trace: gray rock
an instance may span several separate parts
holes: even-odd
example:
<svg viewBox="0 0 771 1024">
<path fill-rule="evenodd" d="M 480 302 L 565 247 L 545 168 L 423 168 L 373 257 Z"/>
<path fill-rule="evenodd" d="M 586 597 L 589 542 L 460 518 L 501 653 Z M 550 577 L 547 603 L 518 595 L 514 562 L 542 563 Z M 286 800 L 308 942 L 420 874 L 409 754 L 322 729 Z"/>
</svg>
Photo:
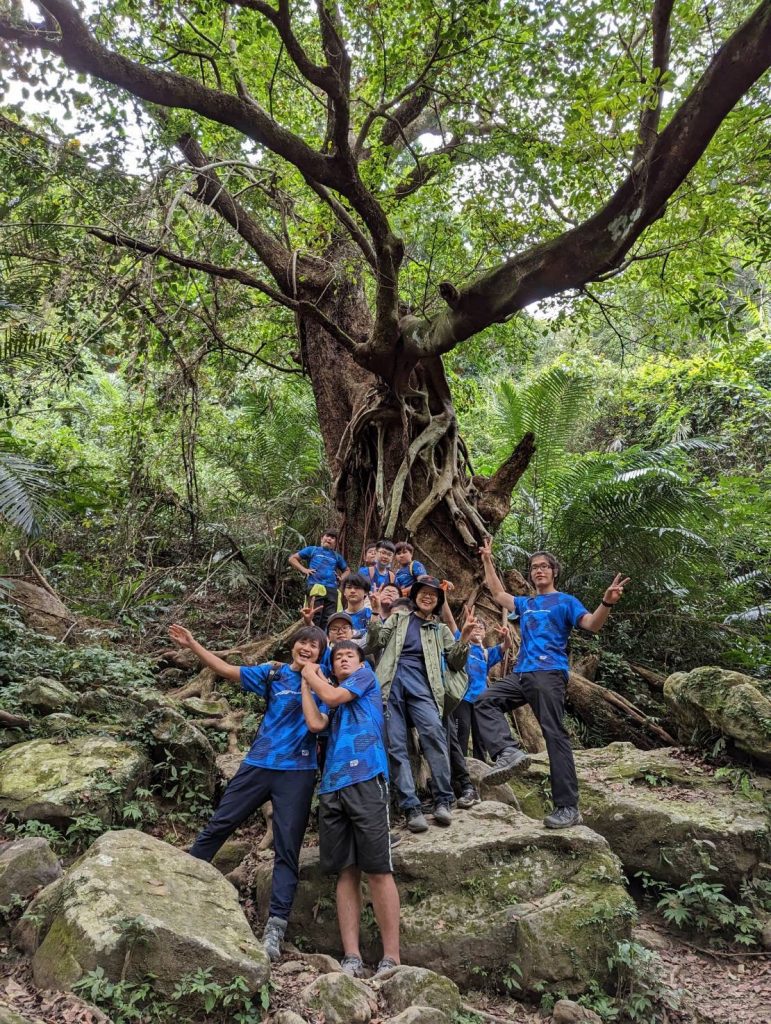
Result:
<svg viewBox="0 0 771 1024">
<path fill-rule="evenodd" d="M 340 962 L 333 957 L 322 953 L 302 953 L 302 958 L 305 963 L 322 974 L 333 973 L 342 973 L 342 968 Z"/>
<path fill-rule="evenodd" d="M 201 772 L 200 783 L 209 792 L 213 791 L 214 779 L 215 752 L 206 736 L 179 712 L 168 706 L 154 710 L 148 717 L 149 731 L 157 745 L 156 757 L 170 755 L 171 760 L 177 764 L 190 764 Z"/>
<path fill-rule="evenodd" d="M 69 713 L 57 712 L 46 716 L 41 723 L 42 728 L 47 736 L 54 736 L 70 734 L 74 734 L 81 730 L 82 723 L 78 717 Z"/>
<path fill-rule="evenodd" d="M 642 751 L 627 743 L 613 743 L 606 747 L 574 751 L 584 823 L 606 838 L 630 875 L 642 871 L 677 886 L 687 883 L 694 872 L 703 871 L 707 860 L 719 869 L 714 876 L 736 892 L 747 875 L 755 875 L 771 840 L 771 828 L 762 803 L 756 802 L 718 782 L 708 770 L 678 759 L 670 748 Z M 509 784 L 519 798 L 523 812 L 539 818 L 551 807 L 548 785 L 548 762 L 545 755 L 531 755 L 530 769 Z"/>
<path fill-rule="evenodd" d="M 447 977 L 423 968 L 411 966 L 402 966 L 389 978 L 382 983 L 380 990 L 390 1012 L 396 1013 L 415 1005 L 432 1007 L 451 1015 L 461 1008 L 461 998 L 457 985 Z"/>
<path fill-rule="evenodd" d="M 77 700 L 76 695 L 58 680 L 41 676 L 37 676 L 30 679 L 23 685 L 20 695 L 21 702 L 41 713 L 65 711 L 74 706 Z"/>
<path fill-rule="evenodd" d="M 111 820 L 111 809 L 108 797 L 98 787 L 99 776 L 105 773 L 121 787 L 125 798 L 130 797 L 136 787 L 146 780 L 150 766 L 146 755 L 129 744 L 106 736 L 77 736 L 63 743 L 44 739 L 29 740 L 0 752 L 0 806 L 23 820 L 35 819 L 61 826 L 86 808 L 107 823 Z"/>
<path fill-rule="evenodd" d="M 322 975 L 305 988 L 301 995 L 302 1006 L 323 1013 L 325 1024 L 368 1024 L 377 1008 L 373 994 L 364 983 L 345 974 L 333 974 Z"/>
<path fill-rule="evenodd" d="M 483 981 L 504 991 L 514 963 L 522 970 L 521 984 L 526 991 L 537 985 L 568 993 L 582 992 L 593 978 L 601 984 L 608 974 L 607 958 L 617 941 L 628 938 L 635 908 L 623 885 L 620 865 L 605 840 L 585 827 L 553 832 L 513 809 L 497 803 L 485 802 L 454 816 L 452 826 L 418 835 L 406 834 L 393 852 L 395 876 L 401 895 L 401 952 L 405 962 L 448 975 L 461 987 L 478 987 Z M 333 880 L 321 873 L 317 849 L 307 848 L 301 853 L 300 880 L 289 930 L 304 936 L 317 950 L 337 955 L 341 952 L 336 921 Z M 267 914 L 272 865 L 268 862 L 256 865 L 255 894 L 259 908 Z M 363 952 L 367 961 L 376 963 L 382 952 L 375 928 L 362 927 Z"/>
<path fill-rule="evenodd" d="M 519 803 L 511 788 L 507 784 L 490 785 L 485 782 L 485 777 L 490 767 L 483 762 L 472 758 L 467 758 L 467 767 L 472 783 L 480 794 L 481 800 L 499 802 L 519 809 Z"/>
<path fill-rule="evenodd" d="M 17 840 L 0 849 L 0 906 L 9 906 L 14 895 L 23 899 L 27 898 L 37 889 L 48 885 L 57 879 L 62 873 L 60 863 L 47 841 L 41 837 L 31 837 Z"/>
<path fill-rule="evenodd" d="M 292 1010 L 286 1008 L 282 1008 L 275 1013 L 272 1019 L 274 1024 L 307 1024 L 306 1020 L 301 1016 Z"/>
<path fill-rule="evenodd" d="M 33 978 L 38 988 L 67 989 L 86 973 L 100 966 L 111 980 L 118 981 L 129 957 L 126 977 L 133 981 L 153 973 L 158 990 L 168 993 L 183 975 L 204 965 L 212 969 L 212 979 L 228 985 L 236 975 L 245 978 L 250 993 L 256 992 L 270 977 L 269 961 L 263 947 L 257 943 L 239 905 L 236 892 L 214 867 L 137 830 L 122 830 L 104 833 L 68 871 L 34 899 L 12 933 L 14 940 L 32 959 Z"/>
<path fill-rule="evenodd" d="M 656 952 L 669 951 L 672 947 L 672 943 L 669 937 L 664 933 L 655 928 L 645 925 L 638 925 L 633 928 L 632 933 L 633 940 L 647 949 Z"/>
<path fill-rule="evenodd" d="M 236 773 L 248 751 L 241 752 L 220 754 L 216 756 L 216 765 L 217 771 L 222 781 L 226 783 L 230 781 Z"/>
<path fill-rule="evenodd" d="M 711 729 L 729 738 L 741 749 L 767 766 L 771 766 L 771 682 L 712 666 L 708 666 L 670 675 L 665 682 L 663 695 L 677 722 L 681 737 L 686 743 L 692 740 L 694 733 Z"/>
<path fill-rule="evenodd" d="M 553 1006 L 552 1017 L 553 1024 L 602 1024 L 602 1019 L 593 1011 L 569 999 L 561 999 Z"/>
<path fill-rule="evenodd" d="M 2 1005 L 0 1005 L 0 1024 L 33 1024 L 35 1023 L 28 1018 L 21 1015 L 10 1008 Z M 38 1022 L 41 1018 L 37 1018 Z"/>
<path fill-rule="evenodd" d="M 433 1007 L 423 1006 L 413 1006 L 406 1009 L 397 1015 L 388 1019 L 387 1024 L 452 1024 L 452 1018 L 447 1016 L 444 1012 Z"/>
<path fill-rule="evenodd" d="M 191 697 L 181 701 L 181 706 L 186 710 L 203 718 L 215 718 L 224 714 L 228 709 L 228 705 L 226 701 L 221 699 L 205 699 L 198 697 Z"/>
<path fill-rule="evenodd" d="M 239 840 L 235 839 L 226 841 L 212 860 L 213 865 L 221 872 L 226 875 L 240 865 L 252 848 L 252 843 L 247 840 Z"/>
</svg>

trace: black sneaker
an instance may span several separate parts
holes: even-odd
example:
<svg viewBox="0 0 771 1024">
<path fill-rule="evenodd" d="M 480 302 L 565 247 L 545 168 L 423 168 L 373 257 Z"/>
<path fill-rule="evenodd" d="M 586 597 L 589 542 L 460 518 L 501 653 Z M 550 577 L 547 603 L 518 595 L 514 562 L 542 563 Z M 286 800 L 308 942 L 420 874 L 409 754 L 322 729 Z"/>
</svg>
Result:
<svg viewBox="0 0 771 1024">
<path fill-rule="evenodd" d="M 429 827 L 428 823 L 420 808 L 421 807 L 413 807 L 406 810 L 406 821 L 407 827 L 411 832 L 416 833 L 426 832 Z"/>
<path fill-rule="evenodd" d="M 480 796 L 477 791 L 472 785 L 469 785 L 464 787 L 460 795 L 457 800 L 457 807 L 460 809 L 469 809 L 475 804 L 481 802 Z"/>
<path fill-rule="evenodd" d="M 554 811 L 545 818 L 543 823 L 545 827 L 553 829 L 559 829 L 579 825 L 581 824 L 583 820 L 578 807 L 557 807 Z"/>
<path fill-rule="evenodd" d="M 440 802 L 435 805 L 433 813 L 434 819 L 436 824 L 445 827 L 451 825 L 452 817 L 450 809 L 447 803 Z"/>
<path fill-rule="evenodd" d="M 265 950 L 272 962 L 279 960 L 281 955 L 281 943 L 284 937 L 287 926 L 287 921 L 276 917 L 269 917 L 264 929 L 262 940 Z"/>
<path fill-rule="evenodd" d="M 520 747 L 508 747 L 498 756 L 493 765 L 483 777 L 484 784 L 495 785 L 506 782 L 515 775 L 526 770 L 531 762 L 528 756 Z"/>
<path fill-rule="evenodd" d="M 402 839 L 402 836 L 396 832 L 390 832 L 389 837 L 389 844 L 391 849 L 399 845 Z"/>
</svg>

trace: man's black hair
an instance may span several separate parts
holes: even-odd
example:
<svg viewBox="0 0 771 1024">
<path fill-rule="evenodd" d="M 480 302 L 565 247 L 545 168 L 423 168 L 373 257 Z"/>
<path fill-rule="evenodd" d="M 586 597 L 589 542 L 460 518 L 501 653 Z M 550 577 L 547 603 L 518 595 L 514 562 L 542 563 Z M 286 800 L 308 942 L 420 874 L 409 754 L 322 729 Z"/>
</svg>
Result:
<svg viewBox="0 0 771 1024">
<path fill-rule="evenodd" d="M 296 643 L 303 641 L 316 641 L 319 645 L 319 660 L 326 650 L 327 644 L 327 637 L 323 630 L 316 626 L 302 626 L 296 630 L 290 639 L 290 651 Z"/>
<path fill-rule="evenodd" d="M 371 580 L 358 572 L 349 576 L 344 580 L 342 586 L 344 591 L 346 586 L 354 586 L 368 594 L 371 589 Z"/>
<path fill-rule="evenodd" d="M 528 581 L 532 583 L 531 576 L 531 565 L 534 559 L 540 557 L 547 561 L 553 572 L 555 581 L 561 571 L 561 565 L 557 558 L 551 553 L 547 551 L 536 551 L 529 556 L 528 563 Z"/>
<path fill-rule="evenodd" d="M 332 647 L 332 664 L 334 664 L 334 656 L 337 651 L 342 650 L 353 650 L 358 654 L 360 662 L 363 663 L 365 659 L 364 653 L 359 645 L 349 640 L 343 640 L 335 643 Z"/>
<path fill-rule="evenodd" d="M 386 539 L 378 540 L 376 546 L 379 550 L 379 548 L 387 549 L 389 552 L 394 553 L 395 549 L 395 545 L 391 541 Z"/>
<path fill-rule="evenodd" d="M 336 540 L 340 539 L 339 538 L 339 534 L 337 530 L 331 529 L 326 529 L 322 531 L 321 536 L 327 536 L 332 537 Z"/>
<path fill-rule="evenodd" d="M 393 611 L 398 608 L 404 607 L 408 608 L 412 611 L 415 607 L 413 603 L 409 598 L 405 597 L 401 597 L 392 603 L 391 610 Z"/>
<path fill-rule="evenodd" d="M 410 542 L 406 541 L 399 541 L 395 546 L 395 553 L 400 553 L 407 550 L 411 553 L 415 552 L 414 551 L 414 546 Z"/>
</svg>

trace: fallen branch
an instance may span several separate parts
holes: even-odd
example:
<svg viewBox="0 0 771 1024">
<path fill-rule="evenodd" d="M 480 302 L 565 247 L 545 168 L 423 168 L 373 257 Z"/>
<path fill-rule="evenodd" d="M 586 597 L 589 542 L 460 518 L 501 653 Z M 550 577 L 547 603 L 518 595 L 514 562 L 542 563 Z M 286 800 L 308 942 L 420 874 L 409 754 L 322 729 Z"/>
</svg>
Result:
<svg viewBox="0 0 771 1024">
<path fill-rule="evenodd" d="M 12 728 L 29 728 L 31 724 L 29 720 L 22 717 L 6 711 L 0 710 L 0 723 Z"/>
<path fill-rule="evenodd" d="M 668 746 L 676 746 L 677 742 L 667 731 L 653 721 L 638 708 L 619 694 L 589 680 L 575 672 L 570 672 L 567 690 L 568 699 L 580 718 L 593 727 L 604 727 L 607 731 L 621 739 L 630 739 L 630 729 L 638 745 L 644 745 L 649 749 L 654 745 L 650 738 L 651 734 Z"/>
</svg>

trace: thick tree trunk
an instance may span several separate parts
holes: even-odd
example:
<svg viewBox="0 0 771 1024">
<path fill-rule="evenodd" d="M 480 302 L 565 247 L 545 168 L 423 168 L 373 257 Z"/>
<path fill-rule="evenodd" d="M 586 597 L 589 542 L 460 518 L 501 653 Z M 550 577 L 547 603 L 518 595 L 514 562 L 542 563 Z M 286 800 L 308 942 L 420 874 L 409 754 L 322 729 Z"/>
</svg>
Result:
<svg viewBox="0 0 771 1024">
<path fill-rule="evenodd" d="M 493 533 L 508 512 L 512 489 L 526 468 L 534 449 L 532 437 L 512 439 L 513 455 L 492 478 L 475 475 L 465 443 L 460 436 L 449 386 L 440 357 L 423 361 L 403 378 L 399 343 L 388 379 L 368 373 L 316 322 L 308 318 L 299 322 L 301 359 L 312 381 L 324 444 L 333 479 L 333 497 L 343 535 L 343 546 L 350 563 L 359 565 L 366 541 L 383 537 L 411 540 L 417 556 L 433 574 L 453 579 L 456 603 L 473 596 L 481 575 L 476 549 L 485 536 Z M 353 337 L 366 334 L 370 327 L 370 310 L 360 285 L 344 273 L 338 260 L 338 275 L 322 296 L 308 296 L 322 308 L 326 316 Z"/>
</svg>

